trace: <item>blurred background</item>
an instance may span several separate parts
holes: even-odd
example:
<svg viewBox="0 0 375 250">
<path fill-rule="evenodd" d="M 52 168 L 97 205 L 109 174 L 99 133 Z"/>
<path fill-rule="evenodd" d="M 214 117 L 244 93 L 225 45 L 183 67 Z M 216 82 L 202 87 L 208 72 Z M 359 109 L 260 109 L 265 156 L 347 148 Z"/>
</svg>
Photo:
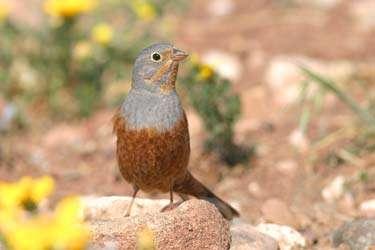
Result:
<svg viewBox="0 0 375 250">
<path fill-rule="evenodd" d="M 170 41 L 177 47 L 189 52 L 191 56 L 180 68 L 178 88 L 188 115 L 192 152 L 189 166 L 194 175 L 240 211 L 243 218 L 253 223 L 267 221 L 291 226 L 303 234 L 310 245 L 323 250 L 330 244 L 329 236 L 334 228 L 353 218 L 375 217 L 375 0 L 216 0 L 202 1 L 134 0 L 130 1 L 112 0 L 103 1 L 85 0 L 0 0 L 0 179 L 6 187 L 8 182 L 17 182 L 25 176 L 46 176 L 53 179 L 55 191 L 50 197 L 53 202 L 70 195 L 131 195 L 131 187 L 119 175 L 115 159 L 111 117 L 129 90 L 133 60 L 142 48 L 157 41 Z M 141 192 L 140 197 L 167 197 L 162 194 L 146 194 Z"/>
</svg>

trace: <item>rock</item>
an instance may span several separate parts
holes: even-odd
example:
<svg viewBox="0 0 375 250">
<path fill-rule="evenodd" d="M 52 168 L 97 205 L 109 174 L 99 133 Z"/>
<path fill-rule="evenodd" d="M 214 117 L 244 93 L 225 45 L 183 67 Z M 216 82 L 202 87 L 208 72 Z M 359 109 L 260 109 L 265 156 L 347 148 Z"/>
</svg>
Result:
<svg viewBox="0 0 375 250">
<path fill-rule="evenodd" d="M 295 130 L 291 132 L 288 139 L 290 144 L 296 148 L 299 152 L 305 152 L 309 149 L 310 143 L 309 139 L 306 136 L 300 129 L 295 129 Z"/>
<path fill-rule="evenodd" d="M 249 224 L 245 223 L 238 219 L 235 219 L 232 225 L 230 230 L 232 235 L 232 243 L 230 249 L 233 250 L 246 250 L 250 249 L 265 250 L 278 250 L 278 243 L 272 238 L 260 232 L 254 227 Z"/>
<path fill-rule="evenodd" d="M 294 215 L 293 214 L 290 210 L 288 206 L 282 201 L 274 198 L 275 199 L 269 199 L 265 202 L 263 204 L 261 209 L 264 219 L 269 222 L 280 224 L 286 224 L 292 226 L 297 226 L 297 222 Z"/>
<path fill-rule="evenodd" d="M 221 51 L 215 50 L 213 50 L 206 53 L 202 56 L 202 62 L 206 64 L 211 65 L 214 69 L 219 74 L 223 77 L 235 81 L 239 79 L 242 73 L 243 68 L 241 63 L 239 59 L 235 56 L 231 54 Z"/>
<path fill-rule="evenodd" d="M 229 224 L 212 204 L 202 200 L 192 199 L 183 203 L 175 209 L 167 212 L 160 213 L 160 208 L 169 202 L 166 200 L 136 199 L 135 206 L 131 217 L 123 217 L 124 209 L 129 204 L 130 197 L 110 197 L 94 198 L 83 198 L 84 210 L 84 214 L 90 226 L 93 238 L 92 249 L 101 249 L 110 246 L 119 249 L 135 249 L 142 246 L 142 249 L 151 249 L 153 246 L 156 249 L 228 249 L 231 240 Z"/>
<path fill-rule="evenodd" d="M 344 244 L 348 245 L 352 250 L 367 250 L 371 246 L 375 246 L 375 220 L 358 219 L 360 220 L 356 220 L 349 222 L 345 223 L 333 233 L 332 238 L 332 243 L 334 247 L 338 247 L 339 245 Z"/>
<path fill-rule="evenodd" d="M 362 202 L 359 207 L 361 214 L 366 217 L 371 218 L 375 218 L 375 199 L 370 199 L 372 200 L 367 200 Z"/>
<path fill-rule="evenodd" d="M 123 218 L 126 210 L 131 200 L 131 197 L 121 196 L 110 196 L 102 197 L 88 196 L 82 198 L 83 205 L 84 209 L 83 210 L 85 220 L 110 220 Z M 140 215 L 144 215 L 148 213 L 154 213 L 159 211 L 165 206 L 169 204 L 169 200 L 163 199 L 158 200 L 146 199 L 137 198 L 134 203 L 132 209 L 132 216 Z"/>
<path fill-rule="evenodd" d="M 340 175 L 339 175 L 331 182 L 325 187 L 323 189 L 321 193 L 321 194 L 325 201 L 329 202 L 333 202 L 337 200 L 343 196 L 344 192 L 345 177 Z"/>
<path fill-rule="evenodd" d="M 231 14 L 234 11 L 235 5 L 233 1 L 234 0 L 211 0 L 209 3 L 207 10 L 214 16 L 223 16 Z"/>
<path fill-rule="evenodd" d="M 289 250 L 304 249 L 306 246 L 306 240 L 299 232 L 292 228 L 287 226 L 274 224 L 267 224 L 263 223 L 256 226 L 256 229 L 262 233 L 263 233 L 273 238 L 278 242 L 280 249 L 281 250 Z"/>
</svg>

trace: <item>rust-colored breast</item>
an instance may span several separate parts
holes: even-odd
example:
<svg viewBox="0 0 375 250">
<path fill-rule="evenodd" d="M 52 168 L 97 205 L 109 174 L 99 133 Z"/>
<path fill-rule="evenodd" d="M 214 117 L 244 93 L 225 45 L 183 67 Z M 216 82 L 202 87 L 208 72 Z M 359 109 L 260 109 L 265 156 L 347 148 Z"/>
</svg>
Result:
<svg viewBox="0 0 375 250">
<path fill-rule="evenodd" d="M 129 129 L 123 116 L 118 111 L 114 118 L 114 131 L 117 136 L 117 158 L 120 171 L 123 177 L 130 183 L 134 184 L 144 191 L 148 192 L 156 190 L 164 192 L 168 192 L 172 183 L 184 177 L 186 172 L 190 153 L 189 137 L 187 120 L 185 114 L 176 124 L 173 128 L 168 131 L 163 132 L 159 132 L 154 129 L 141 129 L 139 130 Z"/>
</svg>

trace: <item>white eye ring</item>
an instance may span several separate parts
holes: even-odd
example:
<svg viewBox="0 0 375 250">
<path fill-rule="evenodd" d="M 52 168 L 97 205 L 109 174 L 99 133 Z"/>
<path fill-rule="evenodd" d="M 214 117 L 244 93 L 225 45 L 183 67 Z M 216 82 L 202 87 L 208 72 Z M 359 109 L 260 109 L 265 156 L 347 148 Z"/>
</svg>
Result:
<svg viewBox="0 0 375 250">
<path fill-rule="evenodd" d="M 151 59 L 151 60 L 155 62 L 159 62 L 162 58 L 162 57 L 159 53 L 155 52 L 153 54 L 152 52 Z"/>
</svg>

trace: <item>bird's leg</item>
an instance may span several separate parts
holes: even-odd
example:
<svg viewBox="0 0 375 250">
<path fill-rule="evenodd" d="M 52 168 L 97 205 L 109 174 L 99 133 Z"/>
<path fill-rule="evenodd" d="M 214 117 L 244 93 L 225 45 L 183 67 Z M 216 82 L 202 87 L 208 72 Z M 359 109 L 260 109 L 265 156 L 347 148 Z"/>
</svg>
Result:
<svg viewBox="0 0 375 250">
<path fill-rule="evenodd" d="M 129 205 L 128 206 L 125 216 L 126 217 L 130 216 L 131 209 L 133 205 L 135 198 L 139 190 L 139 188 L 138 187 L 134 185 L 133 188 L 133 193 L 131 201 Z"/>
<path fill-rule="evenodd" d="M 181 204 L 187 199 L 189 198 L 187 196 L 183 194 L 179 194 L 179 196 L 184 200 L 174 203 L 173 202 L 173 182 L 170 187 L 170 203 L 166 206 L 162 208 L 161 212 L 169 211 L 174 209 L 175 208 L 176 208 Z"/>
<path fill-rule="evenodd" d="M 170 188 L 170 204 L 168 205 L 172 205 L 173 203 L 173 188 Z"/>
<path fill-rule="evenodd" d="M 182 202 L 185 201 L 189 200 L 189 196 L 185 194 L 179 193 L 178 194 L 182 200 Z"/>
</svg>

